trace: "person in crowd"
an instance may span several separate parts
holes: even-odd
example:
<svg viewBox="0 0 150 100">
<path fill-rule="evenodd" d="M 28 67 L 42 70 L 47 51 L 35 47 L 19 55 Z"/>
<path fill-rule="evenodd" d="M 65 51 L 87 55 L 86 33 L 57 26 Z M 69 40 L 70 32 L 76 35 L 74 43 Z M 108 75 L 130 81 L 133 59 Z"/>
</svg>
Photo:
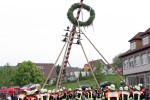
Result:
<svg viewBox="0 0 150 100">
<path fill-rule="evenodd" d="M 24 100 L 25 96 L 26 98 L 27 90 L 23 90 L 22 92 L 21 90 L 17 97 L 18 99 L 19 100 Z"/>
<path fill-rule="evenodd" d="M 145 89 L 142 83 L 139 83 L 138 85 L 140 88 L 141 95 L 140 98 L 142 100 L 146 98 L 146 94 Z"/>
<path fill-rule="evenodd" d="M 108 86 L 109 91 L 107 92 L 105 96 L 105 100 L 119 100 L 119 97 L 120 95 L 118 91 L 117 92 L 114 84 L 110 84 L 112 85 Z"/>
<path fill-rule="evenodd" d="M 76 95 L 75 100 L 82 100 L 83 98 L 83 93 L 82 88 L 79 88 L 76 93 Z"/>
<path fill-rule="evenodd" d="M 11 97 L 12 100 L 17 100 L 17 93 L 13 93 Z"/>
<path fill-rule="evenodd" d="M 69 88 L 67 92 L 67 96 L 66 100 L 72 100 L 73 98 L 73 93 L 71 88 Z"/>
<path fill-rule="evenodd" d="M 95 100 L 101 100 L 102 99 L 102 95 L 103 93 L 101 89 L 99 88 L 97 89 L 95 89 Z"/>
<path fill-rule="evenodd" d="M 119 93 L 120 95 L 119 100 L 122 100 L 122 95 L 123 89 L 122 85 L 119 89 Z"/>
<path fill-rule="evenodd" d="M 132 99 L 135 100 L 142 100 L 140 98 L 141 94 L 140 91 L 140 87 L 136 85 L 135 84 L 134 89 L 132 92 Z"/>
<path fill-rule="evenodd" d="M 12 100 L 12 99 L 9 93 L 7 93 L 6 96 L 6 100 Z"/>
<path fill-rule="evenodd" d="M 121 100 L 127 100 L 131 99 L 131 92 L 129 90 L 128 86 L 125 86 L 123 91 L 122 92 L 122 96 L 121 94 L 122 98 Z"/>
</svg>

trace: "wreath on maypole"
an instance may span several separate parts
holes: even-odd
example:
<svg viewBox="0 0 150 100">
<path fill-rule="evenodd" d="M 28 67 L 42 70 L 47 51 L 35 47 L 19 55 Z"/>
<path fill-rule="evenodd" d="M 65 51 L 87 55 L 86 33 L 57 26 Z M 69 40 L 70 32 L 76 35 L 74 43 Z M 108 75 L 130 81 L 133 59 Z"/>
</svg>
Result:
<svg viewBox="0 0 150 100">
<path fill-rule="evenodd" d="M 76 3 L 72 5 L 69 9 L 67 13 L 68 18 L 71 22 L 73 24 L 77 26 L 82 26 L 80 27 L 85 26 L 83 27 L 91 25 L 95 17 L 95 11 L 89 6 L 85 4 L 83 4 L 81 5 L 80 3 Z M 80 8 L 81 7 L 89 12 L 90 12 L 90 16 L 87 21 L 83 22 L 84 21 L 80 21 L 78 20 L 74 17 L 73 12 L 75 9 Z"/>
</svg>

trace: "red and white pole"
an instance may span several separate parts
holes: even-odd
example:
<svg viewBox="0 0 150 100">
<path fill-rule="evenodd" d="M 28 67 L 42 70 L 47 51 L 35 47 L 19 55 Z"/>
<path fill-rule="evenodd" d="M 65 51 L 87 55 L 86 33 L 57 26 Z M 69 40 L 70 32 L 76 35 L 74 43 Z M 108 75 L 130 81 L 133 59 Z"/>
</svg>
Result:
<svg viewBox="0 0 150 100">
<path fill-rule="evenodd" d="M 72 45 L 75 33 L 76 33 L 76 25 L 73 25 L 72 29 L 70 33 L 70 39 L 68 43 L 69 43 L 67 50 L 67 53 L 66 53 L 63 66 L 62 65 L 63 68 L 61 72 L 62 72 L 61 75 L 60 82 L 59 80 L 59 84 L 60 88 L 62 84 L 62 79 L 63 79 L 65 72 L 66 74 L 66 69 L 69 57 Z M 78 20 L 79 18 L 82 6 L 83 0 L 80 1 L 80 6 L 78 10 L 76 19 Z"/>
</svg>

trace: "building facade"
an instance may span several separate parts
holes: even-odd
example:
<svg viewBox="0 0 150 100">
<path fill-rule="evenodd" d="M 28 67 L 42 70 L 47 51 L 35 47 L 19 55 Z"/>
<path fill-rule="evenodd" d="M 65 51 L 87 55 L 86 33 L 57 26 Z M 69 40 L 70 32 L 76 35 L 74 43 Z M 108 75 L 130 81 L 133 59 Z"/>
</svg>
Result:
<svg viewBox="0 0 150 100">
<path fill-rule="evenodd" d="M 132 85 L 133 86 L 138 84 L 139 83 L 143 83 L 146 88 L 150 88 L 150 28 L 144 32 L 140 32 L 136 34 L 133 38 L 129 40 L 130 44 L 130 49 L 124 53 L 120 56 L 123 62 L 123 75 L 125 76 L 125 80 L 128 85 Z"/>
<path fill-rule="evenodd" d="M 49 63 L 34 63 L 40 70 L 43 74 L 45 77 L 46 79 L 48 76 L 48 75 L 52 69 L 54 65 L 55 64 Z M 53 84 L 55 81 L 56 83 L 57 74 L 56 73 L 56 69 L 54 66 L 54 68 L 51 75 L 48 80 L 48 83 L 46 83 L 50 85 Z"/>
<path fill-rule="evenodd" d="M 89 61 L 89 64 L 91 65 L 91 68 L 94 72 L 96 70 L 96 66 L 97 62 L 100 62 L 102 65 L 103 70 L 101 71 L 107 75 L 108 74 L 114 74 L 113 69 L 112 71 L 112 67 L 111 69 L 110 66 L 104 63 L 105 62 L 101 59 L 97 60 L 95 60 Z M 83 70 L 83 71 L 88 72 L 90 72 L 90 70 L 91 72 L 90 67 L 88 64 L 85 64 Z"/>
</svg>

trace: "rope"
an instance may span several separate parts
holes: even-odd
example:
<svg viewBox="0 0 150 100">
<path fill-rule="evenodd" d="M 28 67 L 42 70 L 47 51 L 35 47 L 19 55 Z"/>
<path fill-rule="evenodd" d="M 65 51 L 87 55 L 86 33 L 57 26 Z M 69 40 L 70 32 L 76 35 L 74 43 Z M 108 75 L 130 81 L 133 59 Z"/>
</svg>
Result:
<svg viewBox="0 0 150 100">
<path fill-rule="evenodd" d="M 113 66 L 111 66 L 107 60 L 105 58 L 98 50 L 94 45 L 84 33 L 82 31 L 83 34 L 91 44 L 99 54 L 105 61 L 113 70 L 120 79 L 125 83 L 125 82 L 119 74 L 114 70 Z"/>
<path fill-rule="evenodd" d="M 66 44 L 67 43 L 65 43 L 62 49 L 59 54 L 57 59 L 56 59 L 55 63 L 52 68 L 50 72 L 47 77 L 47 78 L 42 87 L 43 88 L 44 88 L 47 82 L 53 71 L 53 70 L 56 65 L 56 64 L 58 61 L 61 55 L 64 48 Z"/>
<path fill-rule="evenodd" d="M 69 44 L 70 43 L 66 42 L 67 44 L 66 50 L 65 51 L 64 56 L 60 70 L 57 81 L 55 89 L 56 91 L 58 89 L 58 85 L 62 71 L 63 67 L 63 63 L 65 58 L 65 55 L 67 51 L 67 46 L 68 48 Z M 70 36 L 69 35 L 69 37 L 70 37 Z"/>
<path fill-rule="evenodd" d="M 86 60 L 87 60 L 88 66 L 89 66 L 93 76 L 96 83 L 98 87 L 99 89 L 100 87 L 95 76 L 91 67 L 91 64 L 90 64 L 85 52 L 84 48 L 83 47 L 82 43 L 81 42 L 81 47 L 85 56 Z"/>
</svg>

